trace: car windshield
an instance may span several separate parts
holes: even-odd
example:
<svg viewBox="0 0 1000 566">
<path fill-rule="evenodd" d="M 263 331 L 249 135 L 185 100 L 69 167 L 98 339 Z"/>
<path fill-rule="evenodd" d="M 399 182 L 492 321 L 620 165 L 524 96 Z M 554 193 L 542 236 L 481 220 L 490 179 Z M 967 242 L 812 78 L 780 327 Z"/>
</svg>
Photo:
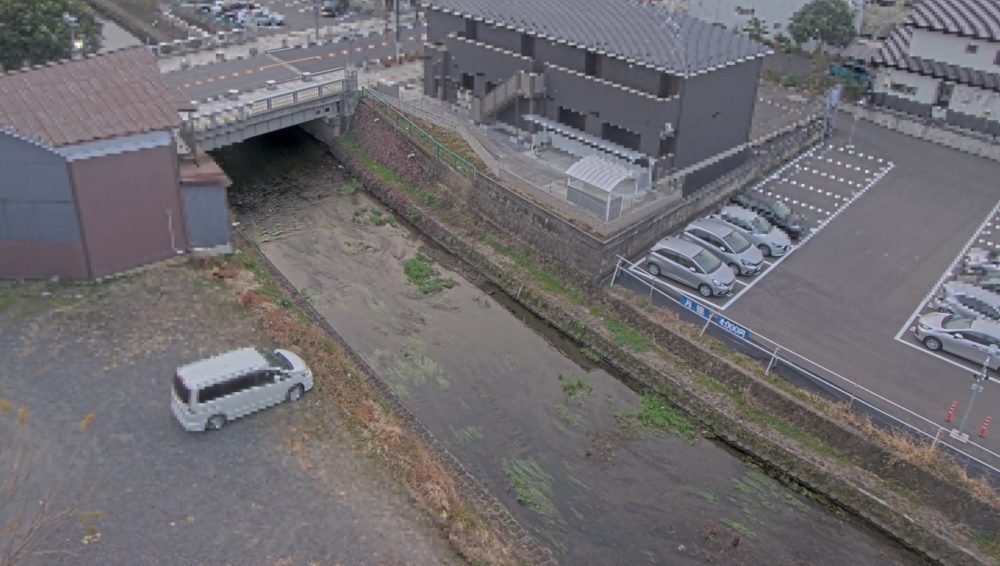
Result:
<svg viewBox="0 0 1000 566">
<path fill-rule="evenodd" d="M 706 273 L 712 273 L 718 269 L 722 262 L 713 254 L 705 250 L 700 250 L 693 258 L 696 264 Z"/>
<path fill-rule="evenodd" d="M 277 352 L 271 352 L 262 350 L 258 350 L 263 356 L 271 367 L 275 367 L 287 370 L 292 370 L 292 365 L 288 359 Z"/>
<path fill-rule="evenodd" d="M 757 216 L 751 223 L 754 233 L 763 234 L 769 233 L 772 229 L 772 225 L 766 220 Z"/>
<path fill-rule="evenodd" d="M 737 253 L 741 253 L 751 247 L 751 243 L 741 234 L 735 231 L 732 231 L 722 239 Z"/>
<path fill-rule="evenodd" d="M 942 327 L 949 330 L 957 330 L 966 329 L 971 328 L 972 320 L 964 317 L 953 315 L 945 317 L 942 321 Z"/>
</svg>

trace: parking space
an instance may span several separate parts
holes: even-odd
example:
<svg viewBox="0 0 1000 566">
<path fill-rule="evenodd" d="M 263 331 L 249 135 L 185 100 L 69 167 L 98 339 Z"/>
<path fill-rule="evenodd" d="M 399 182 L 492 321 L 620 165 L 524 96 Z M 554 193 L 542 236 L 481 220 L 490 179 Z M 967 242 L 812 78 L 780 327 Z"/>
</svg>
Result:
<svg viewBox="0 0 1000 566">
<path fill-rule="evenodd" d="M 897 341 L 958 368 L 973 373 L 983 371 L 983 365 L 950 353 L 930 351 L 914 333 L 918 321 L 923 315 L 939 311 L 937 301 L 943 293 L 943 288 L 948 281 L 958 281 L 978 285 L 982 274 L 966 269 L 966 258 L 970 255 L 983 255 L 994 260 L 996 252 L 1000 251 L 1000 202 L 998 202 L 978 227 L 922 301 L 916 307 L 912 315 L 907 319 L 894 337 Z M 1000 383 L 994 371 L 989 377 L 992 382 Z"/>
<path fill-rule="evenodd" d="M 893 164 L 886 159 L 841 145 L 820 145 L 809 150 L 752 188 L 750 192 L 784 203 L 802 218 L 805 229 L 803 235 L 785 255 L 775 258 L 765 258 L 762 269 L 754 275 L 737 276 L 731 294 L 701 298 L 718 311 L 724 311 L 818 233 L 834 218 L 874 185 L 893 168 Z M 661 288 L 682 294 L 691 294 L 693 290 L 664 277 L 655 278 L 647 272 L 643 262 L 643 255 L 632 259 L 630 270 L 651 281 Z"/>
</svg>

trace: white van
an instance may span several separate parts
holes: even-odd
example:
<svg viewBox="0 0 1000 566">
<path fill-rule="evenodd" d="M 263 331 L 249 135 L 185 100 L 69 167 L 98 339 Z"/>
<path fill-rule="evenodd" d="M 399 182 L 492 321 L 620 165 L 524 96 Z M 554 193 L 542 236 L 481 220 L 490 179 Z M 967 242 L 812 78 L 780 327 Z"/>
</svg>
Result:
<svg viewBox="0 0 1000 566">
<path fill-rule="evenodd" d="M 284 401 L 296 401 L 313 386 L 313 375 L 303 360 L 291 352 L 279 349 L 269 352 L 255 348 L 243 348 L 179 367 L 173 380 L 172 411 L 184 429 L 191 431 L 218 430 L 230 421 Z"/>
</svg>

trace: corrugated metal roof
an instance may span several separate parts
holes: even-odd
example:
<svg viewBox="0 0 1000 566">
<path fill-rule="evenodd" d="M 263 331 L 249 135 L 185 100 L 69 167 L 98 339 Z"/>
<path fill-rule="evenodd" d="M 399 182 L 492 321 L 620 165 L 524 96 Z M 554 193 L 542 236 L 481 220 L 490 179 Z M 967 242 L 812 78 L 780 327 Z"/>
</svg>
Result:
<svg viewBox="0 0 1000 566">
<path fill-rule="evenodd" d="M 421 4 L 427 8 L 456 14 L 523 31 L 529 34 L 563 42 L 669 72 L 685 75 L 698 74 L 729 64 L 766 55 L 772 51 L 747 37 L 669 9 L 662 5 L 645 3 L 638 0 L 426 0 Z"/>
<path fill-rule="evenodd" d="M 61 61 L 23 71 L 0 74 L 0 126 L 7 126 L 25 135 L 57 147 L 90 141 L 176 128 L 182 125 L 178 110 L 187 104 L 178 90 L 165 84 L 154 57 L 144 48 L 135 48 L 74 60 Z"/>
<path fill-rule="evenodd" d="M 597 155 L 591 155 L 578 160 L 566 170 L 566 175 L 584 182 L 599 189 L 610 193 L 623 181 L 631 176 L 630 171 L 624 167 L 601 158 Z"/>
<path fill-rule="evenodd" d="M 907 25 L 900 25 L 895 28 L 886 40 L 874 59 L 875 63 L 920 74 L 989 90 L 1000 91 L 1000 74 L 991 73 L 909 55 L 909 44 L 913 34 L 913 28 Z"/>
<path fill-rule="evenodd" d="M 922 0 L 915 5 L 913 11 L 904 24 L 916 27 L 994 41 L 1000 40 L 1000 3 L 996 0 Z"/>
</svg>

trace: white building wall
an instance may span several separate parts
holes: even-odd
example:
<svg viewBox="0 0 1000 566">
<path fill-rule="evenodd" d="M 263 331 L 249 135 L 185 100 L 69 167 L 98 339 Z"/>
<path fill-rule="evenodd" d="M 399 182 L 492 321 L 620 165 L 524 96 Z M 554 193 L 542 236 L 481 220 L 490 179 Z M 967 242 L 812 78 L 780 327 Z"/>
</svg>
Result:
<svg viewBox="0 0 1000 566">
<path fill-rule="evenodd" d="M 996 121 L 1000 120 L 1000 93 L 995 92 L 956 83 L 949 105 L 949 109 L 970 115 Z"/>
<path fill-rule="evenodd" d="M 939 80 L 905 71 L 889 68 L 879 68 L 876 74 L 876 79 L 872 87 L 874 92 L 890 94 L 897 97 L 925 104 L 933 104 L 937 96 Z M 909 88 L 903 90 L 892 87 L 896 85 Z M 911 93 L 906 91 L 912 89 Z"/>
<path fill-rule="evenodd" d="M 1000 73 L 1000 65 L 998 61 L 1000 50 L 1000 42 L 992 42 L 918 29 L 914 29 L 908 52 L 912 56 L 978 70 L 990 73 Z M 968 46 L 975 46 L 975 53 L 967 53 Z"/>
</svg>

